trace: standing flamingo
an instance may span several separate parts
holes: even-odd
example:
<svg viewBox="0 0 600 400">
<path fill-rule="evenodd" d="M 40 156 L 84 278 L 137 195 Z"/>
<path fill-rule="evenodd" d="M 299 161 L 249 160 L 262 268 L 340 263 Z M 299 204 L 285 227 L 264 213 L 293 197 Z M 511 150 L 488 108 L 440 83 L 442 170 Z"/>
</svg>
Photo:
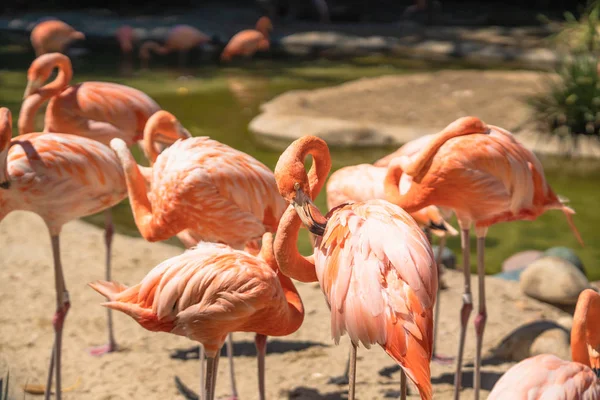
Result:
<svg viewBox="0 0 600 400">
<path fill-rule="evenodd" d="M 0 108 L 0 221 L 13 210 L 22 210 L 34 212 L 44 220 L 50 232 L 54 262 L 55 284 L 57 300 L 53 323 L 55 334 L 55 340 L 50 363 L 45 399 L 49 399 L 53 373 L 53 368 L 56 368 L 56 398 L 61 399 L 61 361 L 62 329 L 70 304 L 62 269 L 60 257 L 59 236 L 62 226 L 69 221 L 105 210 L 115 205 L 127 196 L 127 189 L 122 168 L 118 159 L 108 147 L 94 140 L 74 135 L 54 133 L 33 133 L 12 138 L 12 117 L 8 108 Z"/>
<path fill-rule="evenodd" d="M 255 29 L 249 29 L 240 31 L 232 37 L 224 49 L 221 55 L 221 61 L 231 61 L 232 57 L 239 56 L 250 57 L 258 51 L 267 51 L 270 46 L 269 37 L 270 33 L 273 29 L 272 23 L 268 17 L 262 17 L 257 21 Z"/>
<path fill-rule="evenodd" d="M 470 288 L 469 235 L 470 226 L 474 223 L 477 240 L 477 265 L 479 284 L 479 303 L 478 314 L 475 319 L 476 339 L 476 351 L 474 377 L 475 399 L 479 399 L 481 354 L 483 334 L 486 321 L 484 247 L 488 227 L 496 223 L 519 220 L 533 220 L 548 210 L 555 209 L 562 210 L 580 243 L 581 238 L 572 221 L 573 210 L 565 206 L 546 182 L 541 164 L 534 154 L 519 143 L 508 131 L 495 126 L 487 125 L 476 117 L 465 117 L 455 121 L 434 137 L 422 151 L 411 157 L 400 157 L 391 161 L 385 185 L 387 199 L 410 212 L 431 205 L 447 207 L 455 211 L 461 230 L 461 241 L 463 253 L 463 267 L 465 288 L 460 316 L 461 322 L 454 397 L 458 399 L 461 382 L 462 360 L 467 323 L 473 307 Z"/>
<path fill-rule="evenodd" d="M 273 173 L 263 164 L 246 154 L 206 137 L 194 137 L 178 141 L 159 155 L 151 171 L 151 188 L 148 196 L 146 189 L 146 182 L 124 142 L 115 139 L 110 143 L 120 159 L 125 171 L 131 205 L 136 224 L 143 237 L 149 241 L 161 241 L 182 233 L 188 238 L 188 243 L 201 240 L 226 244 L 241 251 L 248 242 L 258 239 L 266 232 L 275 232 L 280 218 L 285 209 L 285 202 L 279 195 Z M 237 397 L 233 370 L 232 343 L 231 335 L 227 346 L 230 363 L 231 381 L 233 396 Z M 161 111 L 162 115 L 167 115 L 167 111 Z M 171 116 L 171 121 L 176 121 L 175 117 Z"/>
<path fill-rule="evenodd" d="M 374 199 L 385 199 L 384 182 L 387 170 L 383 167 L 378 167 L 368 164 L 360 164 L 339 169 L 329 177 L 326 188 L 327 192 L 327 203 L 330 210 L 340 205 L 350 202 L 363 202 Z M 446 235 L 457 235 L 458 233 L 450 224 L 445 221 L 439 209 L 434 206 L 428 206 L 410 214 L 424 231 L 430 236 L 430 232 L 443 239 L 436 258 L 438 266 L 438 276 L 440 272 L 439 265 L 441 263 L 441 253 L 444 247 Z M 433 359 L 443 363 L 451 362 L 451 358 L 439 355 L 435 351 L 436 336 L 434 328 Z M 340 384 L 347 383 L 349 369 L 348 364 L 342 377 L 331 378 L 331 382 Z M 440 300 L 438 292 L 435 307 L 435 317 L 439 317 L 439 306 Z"/>
<path fill-rule="evenodd" d="M 281 271 L 292 278 L 305 282 L 319 281 L 331 311 L 331 330 L 335 343 L 347 331 L 352 342 L 349 399 L 355 399 L 356 351 L 359 342 L 368 348 L 373 344 L 379 344 L 393 358 L 416 385 L 423 399 L 432 399 L 429 362 L 432 354 L 432 314 L 437 288 L 437 274 L 430 245 L 412 217 L 397 206 L 384 200 L 375 200 L 342 205 L 330 211 L 327 221 L 312 202 L 323 186 L 332 164 L 327 145 L 323 140 L 312 136 L 306 136 L 293 142 L 281 156 L 274 171 L 280 193 L 291 205 L 282 217 L 275 243 L 275 253 Z M 298 231 L 302 222 L 316 235 L 314 254 L 309 257 L 302 257 L 297 250 Z M 310 154 L 314 164 L 307 175 L 303 161 Z"/>
<path fill-rule="evenodd" d="M 31 42 L 37 57 L 47 53 L 58 52 L 63 53 L 72 41 L 85 39 L 85 35 L 81 32 L 77 31 L 71 26 L 59 20 L 53 19 L 51 20 L 46 20 L 39 23 L 33 28 L 30 37 Z"/>
<path fill-rule="evenodd" d="M 303 322 L 304 310 L 301 299 L 291 280 L 279 272 L 273 253 L 271 233 L 264 233 L 260 255 L 254 256 L 222 244 L 201 242 L 194 248 L 163 262 L 150 271 L 140 283 L 129 288 L 114 282 L 99 282 L 89 285 L 94 289 L 111 300 L 105 306 L 128 314 L 147 330 L 168 332 L 200 342 L 205 350 L 207 358 L 207 374 L 204 386 L 205 400 L 214 400 L 219 354 L 228 334 L 232 332 L 255 332 L 258 362 L 259 399 L 265 400 L 265 370 L 266 336 L 285 336 L 297 331 Z"/>
<path fill-rule="evenodd" d="M 590 289 L 585 289 L 579 296 L 574 315 L 573 326 L 571 332 L 571 341 L 572 361 L 564 361 L 553 355 L 547 354 L 538 355 L 524 360 L 514 366 L 499 379 L 489 396 L 487 400 L 538 399 L 569 399 L 592 400 L 600 399 L 600 294 Z"/>
<path fill-rule="evenodd" d="M 146 41 L 140 48 L 139 53 L 142 63 L 142 68 L 148 68 L 148 64 L 151 56 L 151 51 L 161 55 L 165 55 L 176 50 L 179 55 L 179 66 L 183 67 L 186 61 L 187 53 L 194 48 L 210 41 L 210 37 L 192 26 L 186 25 L 176 25 L 168 31 L 165 44 L 161 45 L 153 41 Z"/>
</svg>

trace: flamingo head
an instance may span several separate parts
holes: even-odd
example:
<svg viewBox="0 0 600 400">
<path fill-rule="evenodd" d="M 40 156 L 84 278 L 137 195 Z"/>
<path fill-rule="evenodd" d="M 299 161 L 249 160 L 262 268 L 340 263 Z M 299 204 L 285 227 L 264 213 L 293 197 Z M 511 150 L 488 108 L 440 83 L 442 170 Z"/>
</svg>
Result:
<svg viewBox="0 0 600 400">
<path fill-rule="evenodd" d="M 304 225 L 308 228 L 310 232 L 316 235 L 323 236 L 325 229 L 327 220 L 322 215 L 312 200 L 310 196 L 313 192 L 311 189 L 311 182 L 314 186 L 315 182 L 310 181 L 304 165 L 304 159 L 313 140 L 322 140 L 312 136 L 306 136 L 297 140 L 288 147 L 280 157 L 275 169 L 275 176 L 279 191 L 282 197 L 293 206 Z"/>
<path fill-rule="evenodd" d="M 10 111 L 8 108 L 2 107 L 0 110 L 0 188 L 7 189 L 10 187 L 10 183 L 7 170 L 7 164 L 8 152 L 10 147 L 12 134 L 12 116 Z"/>
<path fill-rule="evenodd" d="M 123 53 L 131 53 L 133 48 L 133 43 L 135 39 L 135 35 L 134 31 L 132 27 L 128 25 L 123 25 L 116 30 L 115 35 L 116 38 Z"/>
<path fill-rule="evenodd" d="M 85 34 L 79 31 L 74 31 L 69 35 L 71 39 L 72 40 L 85 40 Z"/>
<path fill-rule="evenodd" d="M 258 19 L 256 26 L 256 30 L 262 33 L 267 37 L 269 36 L 270 32 L 272 32 L 273 28 L 272 22 L 271 21 L 268 17 L 264 16 Z"/>
<path fill-rule="evenodd" d="M 62 64 L 68 65 L 70 70 L 71 63 L 67 56 L 60 53 L 48 53 L 40 56 L 35 59 L 28 70 L 27 76 L 28 80 L 27 86 L 23 97 L 24 99 L 33 94 L 37 93 L 38 91 L 50 77 L 55 67 L 56 67 Z"/>
<path fill-rule="evenodd" d="M 184 128 L 174 115 L 164 110 L 159 110 L 150 117 L 146 123 L 144 131 L 144 143 L 143 147 L 146 157 L 153 163 L 158 155 L 169 146 L 180 139 L 186 139 L 192 137 L 188 130 Z"/>
</svg>

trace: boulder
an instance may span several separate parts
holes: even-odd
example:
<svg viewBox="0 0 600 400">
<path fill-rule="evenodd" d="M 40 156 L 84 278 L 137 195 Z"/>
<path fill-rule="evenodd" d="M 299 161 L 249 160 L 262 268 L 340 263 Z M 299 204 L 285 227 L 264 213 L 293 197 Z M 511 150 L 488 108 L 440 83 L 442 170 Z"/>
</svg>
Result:
<svg viewBox="0 0 600 400">
<path fill-rule="evenodd" d="M 506 271 L 493 275 L 493 277 L 499 278 L 504 280 L 513 281 L 519 281 L 521 275 L 525 268 L 520 268 L 522 269 L 515 269 L 507 271 Z"/>
<path fill-rule="evenodd" d="M 562 317 L 561 317 L 556 320 L 557 324 L 569 331 L 572 329 L 573 321 L 573 317 L 570 315 L 566 315 Z"/>
<path fill-rule="evenodd" d="M 502 271 L 522 270 L 531 263 L 536 260 L 542 257 L 543 252 L 536 250 L 525 250 L 517 253 L 511 256 L 504 261 L 502 265 Z"/>
<path fill-rule="evenodd" d="M 517 362 L 532 356 L 531 350 L 539 351 L 540 348 L 545 348 L 552 339 L 561 335 L 554 333 L 549 335 L 549 337 L 540 340 L 535 347 L 533 346 L 539 337 L 543 336 L 545 332 L 560 330 L 567 334 L 567 347 L 568 345 L 568 334 L 566 330 L 556 323 L 552 321 L 543 320 L 537 321 L 523 325 L 514 330 L 504 337 L 492 350 L 493 356 L 503 360 Z"/>
<path fill-rule="evenodd" d="M 442 251 L 442 264 L 447 268 L 452 269 L 456 269 L 456 257 L 454 253 L 450 248 L 446 247 L 444 247 Z M 437 255 L 439 250 L 439 246 L 435 245 L 431 247 L 435 258 Z"/>
<path fill-rule="evenodd" d="M 552 329 L 548 329 L 535 338 L 530 348 L 530 356 L 534 356 L 542 354 L 552 354 L 564 360 L 571 360 L 570 340 L 570 336 L 568 331 L 561 327 L 559 327 Z"/>
<path fill-rule="evenodd" d="M 574 250 L 566 247 L 558 246 L 560 247 L 553 247 L 548 249 L 544 252 L 544 256 L 551 256 L 561 258 L 569 262 L 575 266 L 584 274 L 586 274 L 583 263 L 577 255 Z"/>
<path fill-rule="evenodd" d="M 520 276 L 520 287 L 523 293 L 533 298 L 553 304 L 558 305 L 575 305 L 579 296 L 580 292 L 590 287 L 588 280 L 582 272 L 575 266 L 569 262 L 561 258 L 555 257 L 543 257 L 530 264 Z"/>
</svg>

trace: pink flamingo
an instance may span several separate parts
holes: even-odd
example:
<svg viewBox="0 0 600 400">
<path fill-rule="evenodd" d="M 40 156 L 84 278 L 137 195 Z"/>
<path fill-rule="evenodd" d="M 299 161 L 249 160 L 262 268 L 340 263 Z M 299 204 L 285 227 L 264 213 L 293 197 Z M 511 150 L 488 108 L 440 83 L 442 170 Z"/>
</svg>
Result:
<svg viewBox="0 0 600 400">
<path fill-rule="evenodd" d="M 240 250 L 249 242 L 260 238 L 266 232 L 275 232 L 280 218 L 285 209 L 285 202 L 278 193 L 273 173 L 263 164 L 246 154 L 206 137 L 195 137 L 178 141 L 158 155 L 151 171 L 151 187 L 148 195 L 144 177 L 130 152 L 121 140 L 115 138 L 110 145 L 118 155 L 125 171 L 131 205 L 136 224 L 143 237 L 149 241 L 165 240 L 177 234 L 189 246 L 200 240 L 223 243 Z M 234 376 L 232 352 L 232 339 L 230 334 L 227 347 L 230 364 L 231 381 L 233 396 L 237 398 Z M 164 110 L 161 115 L 169 115 L 173 124 L 177 120 Z"/>
<path fill-rule="evenodd" d="M 77 31 L 69 25 L 59 20 L 53 19 L 40 22 L 32 30 L 30 37 L 31 42 L 37 57 L 47 53 L 58 52 L 64 52 L 68 46 L 72 41 L 85 39 L 85 35 L 81 32 Z"/>
<path fill-rule="evenodd" d="M 566 361 L 548 353 L 528 358 L 514 366 L 499 379 L 489 396 L 487 400 L 538 399 L 569 399 L 592 400 L 600 398 L 600 295 L 593 290 L 587 289 L 580 294 L 576 307 L 571 335 L 572 361 Z"/>
<path fill-rule="evenodd" d="M 189 338 L 202 344 L 207 356 L 207 373 L 204 385 L 204 399 L 214 400 L 219 354 L 228 334 L 232 332 L 256 332 L 256 343 L 258 363 L 259 399 L 265 400 L 265 370 L 266 336 L 285 336 L 297 331 L 303 322 L 304 310 L 301 299 L 291 280 L 280 272 L 273 255 L 272 233 L 264 233 L 261 253 L 257 257 L 222 244 L 201 242 L 194 248 L 161 263 L 146 275 L 140 283 L 129 288 L 114 282 L 99 282 L 89 285 L 94 289 L 111 300 L 105 306 L 128 314 L 147 330 L 168 332 Z"/>
<path fill-rule="evenodd" d="M 447 207 L 455 211 L 461 230 L 461 237 L 465 291 L 463 297 L 463 305 L 460 313 L 461 323 L 454 395 L 457 400 L 459 395 L 466 325 L 473 307 L 470 288 L 469 235 L 470 226 L 474 223 L 477 240 L 477 266 L 479 282 L 479 303 L 478 314 L 475 319 L 476 339 L 476 352 L 474 376 L 475 399 L 479 399 L 481 354 L 483 334 L 486 321 L 484 247 L 488 228 L 495 223 L 518 220 L 533 220 L 548 210 L 555 209 L 562 210 L 580 243 L 581 238 L 572 221 L 573 210 L 565 206 L 546 182 L 541 164 L 534 154 L 523 146 L 507 130 L 486 124 L 474 117 L 465 117 L 455 121 L 438 134 L 418 153 L 411 157 L 400 157 L 391 161 L 385 183 L 386 198 L 409 212 L 431 205 Z"/>
<path fill-rule="evenodd" d="M 275 253 L 281 271 L 292 278 L 305 282 L 319 281 L 331 311 L 331 328 L 335 343 L 347 331 L 352 341 L 349 399 L 355 399 L 356 351 L 359 342 L 368 348 L 373 344 L 379 344 L 393 358 L 416 385 L 423 399 L 432 399 L 429 364 L 432 352 L 432 313 L 437 291 L 437 274 L 429 242 L 412 217 L 397 206 L 384 200 L 375 200 L 342 205 L 329 212 L 329 219 L 325 219 L 312 202 L 323 186 L 331 166 L 329 151 L 325 141 L 312 136 L 306 136 L 293 142 L 281 156 L 274 171 L 280 193 L 291 205 L 281 219 L 275 243 Z M 299 254 L 296 243 L 301 222 L 317 236 L 313 255 L 305 257 Z M 303 163 L 309 154 L 313 157 L 313 165 L 307 175 Z M 407 395 L 402 381 L 402 396 Z"/>
<path fill-rule="evenodd" d="M 53 373 L 53 368 L 56 368 L 56 398 L 61 399 L 61 361 L 62 329 L 70 304 L 64 279 L 60 257 L 59 236 L 62 226 L 69 221 L 105 210 L 115 205 L 127 196 L 127 190 L 124 174 L 118 159 L 110 149 L 97 141 L 74 135 L 54 133 L 33 133 L 12 138 L 12 117 L 8 108 L 0 108 L 0 221 L 13 210 L 22 210 L 34 212 L 44 220 L 50 232 L 54 262 L 55 284 L 57 300 L 53 323 L 55 335 L 45 395 L 45 399 L 49 399 Z"/>
<path fill-rule="evenodd" d="M 255 29 L 249 29 L 240 31 L 232 37 L 224 49 L 221 55 L 221 60 L 226 62 L 231 60 L 233 57 L 238 56 L 250 57 L 258 51 L 266 51 L 270 48 L 269 37 L 270 33 L 273 29 L 272 23 L 268 17 L 262 17 L 257 21 Z"/>
<path fill-rule="evenodd" d="M 194 27 L 187 25 L 176 25 L 169 30 L 165 44 L 161 45 L 153 41 L 147 41 L 143 43 L 139 51 L 139 55 L 141 59 L 143 68 L 148 68 L 151 51 L 161 55 L 165 55 L 176 50 L 179 54 L 179 63 L 180 67 L 184 67 L 188 51 L 205 43 L 209 42 L 211 38 Z"/>
</svg>

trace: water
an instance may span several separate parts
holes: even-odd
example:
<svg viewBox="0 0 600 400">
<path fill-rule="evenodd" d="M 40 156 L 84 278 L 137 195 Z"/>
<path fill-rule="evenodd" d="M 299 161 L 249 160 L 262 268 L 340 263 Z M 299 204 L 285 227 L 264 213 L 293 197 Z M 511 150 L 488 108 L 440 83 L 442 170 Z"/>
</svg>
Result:
<svg viewBox="0 0 600 400">
<path fill-rule="evenodd" d="M 147 92 L 164 108 L 174 113 L 193 135 L 205 135 L 250 154 L 273 169 L 280 153 L 263 146 L 247 131 L 248 122 L 257 114 L 262 103 L 288 90 L 317 88 L 336 84 L 366 76 L 406 73 L 417 67 L 422 71 L 426 66 L 372 58 L 357 59 L 350 62 L 320 61 L 287 62 L 256 60 L 244 66 L 222 68 L 209 63 L 186 72 L 194 77 L 182 78 L 180 73 L 164 68 L 171 60 L 160 61 L 152 70 L 128 76 L 121 75 L 114 69 L 115 61 L 99 56 L 78 61 L 75 65 L 75 81 L 96 80 L 123 83 Z M 498 272 L 504 259 L 519 250 L 530 249 L 544 250 L 549 247 L 561 245 L 574 248 L 582 259 L 591 280 L 600 280 L 600 239 L 596 231 L 600 223 L 600 216 L 596 209 L 600 185 L 600 163 L 587 160 L 577 161 L 543 158 L 547 179 L 554 189 L 571 200 L 570 205 L 578 211 L 574 219 L 587 245 L 583 249 L 571 234 L 565 219 L 559 211 L 551 211 L 534 222 L 520 222 L 496 225 L 490 229 L 486 245 L 486 269 L 488 273 Z M 0 67 L 7 68 L 0 73 L 0 104 L 8 107 L 17 115 L 26 80 L 25 71 L 31 56 L 12 52 L 13 58 L 3 57 L 8 50 L 0 48 Z M 333 170 L 348 165 L 374 161 L 393 150 L 392 148 L 355 150 L 332 149 Z M 118 232 L 138 236 L 128 203 L 124 201 L 113 210 Z M 85 219 L 90 222 L 102 226 L 104 216 L 96 215 Z M 449 241 L 450 246 L 458 255 L 460 247 L 458 237 Z M 310 250 L 307 238 L 301 236 L 301 248 L 305 254 Z M 323 192 L 317 200 L 317 205 L 325 210 L 325 196 Z M 136 157 L 141 161 L 140 153 L 136 150 Z M 475 249 L 474 239 L 471 248 Z"/>
</svg>

